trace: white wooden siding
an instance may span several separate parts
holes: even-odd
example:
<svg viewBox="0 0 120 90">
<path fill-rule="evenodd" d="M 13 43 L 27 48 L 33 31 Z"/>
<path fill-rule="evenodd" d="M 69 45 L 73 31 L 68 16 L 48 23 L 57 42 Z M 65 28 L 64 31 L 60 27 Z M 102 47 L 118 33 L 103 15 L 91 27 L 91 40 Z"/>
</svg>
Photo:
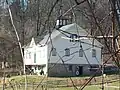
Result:
<svg viewBox="0 0 120 90">
<path fill-rule="evenodd" d="M 42 47 L 36 46 L 26 49 L 25 50 L 24 61 L 25 59 L 25 65 L 40 65 L 48 63 L 47 62 L 47 46 Z M 34 55 L 36 52 L 36 64 L 34 61 L 35 57 L 34 59 Z M 30 55 L 32 56 L 30 56 L 27 54 L 29 53 L 31 53 Z M 30 57 L 32 58 L 29 58 Z M 28 53 L 27 53 L 27 52 L 28 52 Z"/>
<path fill-rule="evenodd" d="M 60 37 L 63 35 L 60 35 L 54 39 L 53 40 L 53 44 L 56 49 L 56 50 L 61 57 L 65 62 L 65 63 L 70 64 L 88 64 L 88 62 L 89 60 L 90 64 L 97 64 L 101 63 L 101 48 L 95 47 L 94 47 L 92 45 L 84 44 L 86 43 L 81 43 L 83 49 L 88 60 L 88 61 L 86 59 L 84 55 L 82 56 L 84 57 L 79 57 L 79 55 L 80 43 L 78 42 L 71 42 L 67 39 L 64 39 Z M 48 63 L 62 63 L 62 62 L 58 56 L 58 55 L 56 56 L 51 56 L 50 62 Z M 65 50 L 66 48 L 70 48 L 70 53 L 75 53 L 75 54 L 68 56 L 64 56 L 65 54 Z M 96 50 L 96 57 L 92 57 L 92 49 L 94 48 Z M 48 55 L 50 54 L 51 46 L 49 42 L 48 51 Z M 91 40 L 86 39 L 85 41 L 84 39 L 84 42 L 92 44 L 90 41 Z M 79 52 L 76 52 L 77 51 Z"/>
</svg>

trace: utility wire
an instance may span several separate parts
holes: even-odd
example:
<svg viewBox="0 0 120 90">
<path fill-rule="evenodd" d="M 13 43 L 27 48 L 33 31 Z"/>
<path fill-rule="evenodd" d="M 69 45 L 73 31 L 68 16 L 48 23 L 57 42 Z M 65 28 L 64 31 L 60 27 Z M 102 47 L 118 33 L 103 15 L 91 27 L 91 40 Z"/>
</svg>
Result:
<svg viewBox="0 0 120 90">
<path fill-rule="evenodd" d="M 92 14 L 94 18 L 95 22 L 102 34 L 104 36 L 103 32 L 102 32 L 101 28 L 98 24 L 95 16 L 91 8 L 91 6 L 88 0 L 87 1 L 87 2 L 90 8 Z M 81 89 L 82 90 L 92 79 L 95 75 L 93 75 L 83 86 Z M 110 52 L 111 52 L 108 46 L 107 42 L 104 43 L 106 44 L 109 51 Z M 112 54 L 112 57 L 114 60 L 116 62 L 114 58 L 115 53 L 113 56 Z M 107 41 L 105 37 L 103 37 L 105 41 Z M 108 60 L 109 62 L 109 58 L 106 62 L 106 64 Z M 117 53 L 116 54 L 118 53 L 116 50 Z"/>
<path fill-rule="evenodd" d="M 91 68 L 91 66 L 92 66 L 89 61 L 84 51 L 83 50 L 84 53 L 84 55 L 87 61 Z M 77 26 L 76 25 L 78 36 L 80 36 Z M 83 51 L 82 45 L 81 42 L 79 43 L 80 45 L 80 49 L 81 47 Z M 92 79 L 93 78 L 88 79 L 91 81 Z M 79 37 L 79 41 L 81 41 L 80 39 Z M 76 18 L 75 21 L 76 23 Z M 74 10 L 73 9 L 73 11 L 74 11 Z M 75 14 L 74 13 L 74 15 L 75 15 Z"/>
<path fill-rule="evenodd" d="M 64 66 L 65 66 L 64 61 L 65 60 L 62 60 L 63 59 L 59 56 L 60 57 Z M 52 45 L 52 49 L 54 47 L 52 43 L 52 40 L 50 36 L 51 43 Z M 74 84 L 73 82 L 73 86 L 77 89 L 78 89 Z M 67 70 L 67 69 L 66 68 L 66 70 Z"/>
<path fill-rule="evenodd" d="M 44 26 L 40 34 L 41 36 L 43 33 L 47 23 L 49 20 L 53 10 L 57 4 L 60 0 L 56 0 L 52 7 L 51 8 L 46 21 L 45 22 Z M 39 34 L 38 33 L 38 35 L 39 35 Z"/>
<path fill-rule="evenodd" d="M 57 53 L 59 52 L 56 52 L 58 56 L 62 62 L 62 64 L 63 64 L 66 71 L 67 73 L 68 71 L 67 66 L 66 68 L 63 58 Z M 51 32 L 50 34 L 51 31 L 49 29 L 50 38 L 50 42 L 53 49 L 54 47 L 53 42 L 51 36 Z M 72 83 L 76 90 L 78 90 L 78 89 L 75 85 L 71 77 L 69 77 Z"/>
<path fill-rule="evenodd" d="M 59 1 L 60 0 L 56 0 L 56 1 L 50 10 L 50 12 L 49 12 L 47 20 L 45 21 L 45 25 L 43 29 L 44 30 L 47 22 L 48 22 L 53 10 Z M 49 38 L 51 42 L 51 33 L 52 33 L 49 29 L 49 36 L 45 44 L 47 44 L 47 43 L 49 40 Z M 44 80 L 45 78 L 45 74 L 43 78 L 44 79 L 42 79 L 35 89 L 36 90 L 37 90 L 37 89 L 41 84 Z M 49 59 L 47 60 L 50 60 L 52 50 L 51 48 Z M 47 73 L 48 73 L 48 72 L 47 71 Z"/>
<path fill-rule="evenodd" d="M 67 72 L 68 72 L 67 68 L 65 67 L 65 63 L 63 59 L 64 58 L 60 58 L 62 57 L 57 53 L 57 54 L 61 60 Z M 71 80 L 73 85 L 75 88 L 75 89 L 79 90 L 78 89 L 75 85 L 71 77 L 70 76 L 70 80 Z M 50 37 L 52 48 L 54 48 L 51 37 Z M 87 58 L 87 60 L 88 60 L 88 59 Z"/>
<path fill-rule="evenodd" d="M 86 86 L 86 84 L 87 86 L 89 82 L 96 76 L 97 72 L 99 72 L 100 69 L 101 71 L 101 66 L 88 80 L 84 83 L 80 89 L 81 90 L 83 90 Z M 120 51 L 117 51 L 111 55 L 105 62 L 104 60 L 103 66 L 112 58 L 114 58 L 112 57 Z"/>
<path fill-rule="evenodd" d="M 86 54 L 83 50 L 83 47 L 80 39 L 79 37 L 79 42 L 80 40 L 79 45 L 80 49 L 82 49 L 83 53 L 88 64 L 91 66 L 91 65 L 88 59 Z M 74 9 L 72 8 L 73 13 L 74 13 L 74 18 L 76 19 L 74 19 L 77 24 L 76 18 L 76 14 L 75 16 Z M 80 35 L 77 25 L 75 27 L 77 31 L 78 36 L 80 36 Z M 78 6 L 79 4 L 77 0 L 76 0 L 75 1 Z"/>
<path fill-rule="evenodd" d="M 66 62 L 72 60 L 74 58 L 75 55 L 74 54 L 78 53 L 79 51 L 74 52 L 69 55 L 74 55 L 72 58 L 68 59 L 63 62 Z M 48 70 L 50 70 L 55 67 L 58 63 L 60 61 L 60 58 L 56 61 L 56 63 L 51 67 Z M 83 51 L 85 51 L 88 50 L 94 47 L 92 47 L 85 49 Z M 65 55 L 61 56 L 61 58 L 67 57 Z M 51 50 L 50 52 L 50 55 L 51 55 L 51 51 L 53 51 Z M 71 49 L 71 48 L 68 48 Z M 49 60 L 50 58 L 48 59 Z M 49 57 L 50 57 L 50 56 Z"/>
<path fill-rule="evenodd" d="M 50 35 L 50 41 L 51 39 L 51 33 Z M 59 0 L 57 0 L 57 1 L 58 1 Z M 77 4 L 78 4 L 78 3 L 77 2 Z M 16 29 L 15 28 L 15 30 L 16 30 Z M 19 41 L 19 40 L 18 39 L 18 41 Z M 51 41 L 51 43 L 52 43 L 52 42 Z M 62 59 L 62 58 L 61 57 L 61 59 Z M 63 62 L 64 64 L 64 61 Z"/>
<path fill-rule="evenodd" d="M 63 14 L 58 17 L 60 17 L 64 16 L 74 8 L 79 5 L 85 2 L 87 0 L 82 0 L 84 1 L 79 2 L 79 4 L 76 4 L 74 5 L 70 8 Z"/>
<path fill-rule="evenodd" d="M 80 36 L 78 35 L 79 36 L 79 39 L 81 43 L 88 44 L 88 45 L 91 45 L 95 47 L 99 47 L 100 48 L 100 46 L 92 44 L 80 40 L 83 37 L 87 37 L 87 38 L 97 38 L 97 37 L 87 36 L 85 35 L 85 36 L 82 36 L 80 35 Z M 70 36 L 69 35 L 72 35 L 73 33 L 71 33 L 67 31 L 61 30 L 61 29 L 57 29 L 57 31 L 59 31 L 62 34 L 69 38 L 68 39 L 70 39 Z M 68 34 L 70 34 L 68 35 Z M 67 39 L 67 38 L 66 38 Z"/>
</svg>

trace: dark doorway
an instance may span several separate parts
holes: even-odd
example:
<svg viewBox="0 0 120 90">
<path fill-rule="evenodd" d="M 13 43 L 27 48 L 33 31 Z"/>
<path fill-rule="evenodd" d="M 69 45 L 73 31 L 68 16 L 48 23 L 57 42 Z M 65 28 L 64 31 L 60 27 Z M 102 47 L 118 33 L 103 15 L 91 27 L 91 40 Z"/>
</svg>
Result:
<svg viewBox="0 0 120 90">
<path fill-rule="evenodd" d="M 83 66 L 77 66 L 76 69 L 76 76 L 79 76 L 83 74 Z"/>
<path fill-rule="evenodd" d="M 77 71 L 79 71 L 79 75 L 82 75 L 83 73 L 83 66 L 79 66 L 79 70 Z"/>
</svg>

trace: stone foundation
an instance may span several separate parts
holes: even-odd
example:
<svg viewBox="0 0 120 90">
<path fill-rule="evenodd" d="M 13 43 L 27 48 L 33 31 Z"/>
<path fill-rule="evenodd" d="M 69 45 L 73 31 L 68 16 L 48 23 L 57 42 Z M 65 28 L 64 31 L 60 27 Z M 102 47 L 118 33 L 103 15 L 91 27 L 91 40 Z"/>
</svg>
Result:
<svg viewBox="0 0 120 90">
<path fill-rule="evenodd" d="M 55 76 L 59 77 L 64 76 L 64 77 L 69 76 L 78 76 L 85 75 L 89 75 L 93 74 L 96 70 L 95 69 L 93 70 L 90 69 L 90 65 L 86 64 L 63 64 L 65 65 L 61 64 L 49 63 L 48 66 L 48 76 Z M 92 66 L 97 66 L 98 68 L 98 65 L 94 65 Z M 100 74 L 100 71 L 97 73 Z"/>
</svg>

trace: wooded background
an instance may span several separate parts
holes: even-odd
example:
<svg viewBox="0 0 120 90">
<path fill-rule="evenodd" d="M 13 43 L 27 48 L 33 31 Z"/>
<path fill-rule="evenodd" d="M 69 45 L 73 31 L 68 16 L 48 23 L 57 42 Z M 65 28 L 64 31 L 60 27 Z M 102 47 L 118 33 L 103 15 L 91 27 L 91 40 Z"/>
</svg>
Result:
<svg viewBox="0 0 120 90">
<path fill-rule="evenodd" d="M 25 0 L 27 1 L 27 5 L 25 9 L 26 10 L 23 10 L 24 6 L 21 6 L 21 0 L 7 0 L 13 2 L 9 4 L 9 5 L 12 12 L 13 18 L 14 23 L 20 38 L 20 43 L 21 41 L 22 46 L 27 45 L 30 41 L 32 37 L 36 37 L 40 39 L 42 39 L 48 32 L 54 28 L 55 28 L 56 22 L 57 19 L 60 14 L 60 9 L 62 14 L 66 13 L 72 6 L 76 4 L 76 1 L 77 0 Z M 82 27 L 83 28 L 87 30 L 89 34 L 94 36 L 101 35 L 103 34 L 99 31 L 93 16 L 91 12 L 91 10 L 94 12 L 95 16 L 96 19 L 103 32 L 105 36 L 111 35 L 112 32 L 111 27 L 112 29 L 112 24 L 111 20 L 112 20 L 110 4 L 109 5 L 109 0 L 89 0 L 91 5 L 91 7 L 90 9 L 88 3 L 85 2 L 71 9 L 71 10 L 64 16 L 68 18 L 69 24 L 72 23 L 76 23 Z M 0 0 L 0 61 L 7 61 L 9 62 L 9 66 L 12 67 L 20 68 L 21 65 L 22 67 L 23 62 L 21 58 L 20 52 L 16 36 L 12 25 L 11 22 L 8 10 L 7 5 L 5 0 Z M 104 51 L 108 51 L 104 40 L 100 40 L 103 45 L 105 45 L 104 47 Z M 111 39 L 107 39 L 107 42 L 111 50 Z M 56 1 L 58 1 L 58 2 L 55 6 L 51 12 L 51 9 Z M 77 2 L 81 2 L 83 0 L 78 0 Z"/>
</svg>

